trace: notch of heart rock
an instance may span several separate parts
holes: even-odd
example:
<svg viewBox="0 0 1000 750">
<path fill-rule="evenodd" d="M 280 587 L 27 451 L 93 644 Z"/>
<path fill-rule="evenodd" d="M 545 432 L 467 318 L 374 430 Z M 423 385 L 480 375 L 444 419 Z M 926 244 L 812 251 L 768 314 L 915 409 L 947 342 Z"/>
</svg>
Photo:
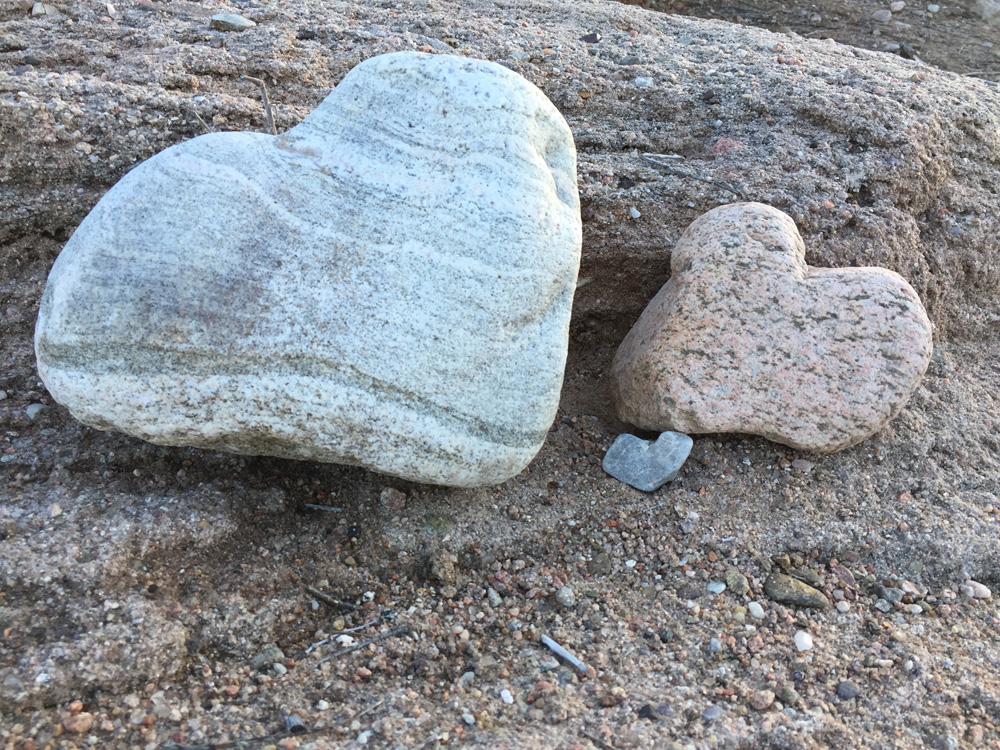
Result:
<svg viewBox="0 0 1000 750">
<path fill-rule="evenodd" d="M 464 486 L 498 483 L 522 470 L 538 451 L 556 414 L 567 349 L 569 320 L 579 261 L 581 233 L 573 138 L 562 116 L 538 89 L 501 65 L 458 57 L 400 53 L 375 57 L 354 68 L 314 112 L 281 137 L 246 132 L 205 135 L 168 149 L 133 170 L 106 194 L 75 232 L 52 269 L 41 303 L 35 341 L 39 372 L 53 397 L 85 423 L 159 443 L 359 465 L 415 481 Z"/>
<path fill-rule="evenodd" d="M 673 430 L 690 434 L 722 432 L 752 433 L 803 450 L 828 453 L 855 445 L 880 429 L 902 409 L 928 366 L 932 350 L 932 328 L 917 294 L 900 275 L 883 268 L 819 269 L 806 265 L 802 239 L 790 217 L 776 209 L 755 202 L 718 207 L 693 222 L 677 243 L 671 257 L 672 276 L 646 308 L 617 351 L 612 367 L 612 387 L 619 414 L 626 421 L 647 430 Z"/>
</svg>

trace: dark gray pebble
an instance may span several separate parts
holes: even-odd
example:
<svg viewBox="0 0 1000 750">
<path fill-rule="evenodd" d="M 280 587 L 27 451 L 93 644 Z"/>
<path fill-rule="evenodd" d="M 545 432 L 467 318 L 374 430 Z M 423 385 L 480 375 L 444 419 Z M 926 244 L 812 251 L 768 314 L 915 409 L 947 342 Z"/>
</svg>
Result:
<svg viewBox="0 0 1000 750">
<path fill-rule="evenodd" d="M 861 692 L 859 687 L 854 683 L 850 681 L 843 681 L 838 684 L 836 690 L 837 696 L 843 700 L 849 700 L 857 697 Z"/>
</svg>

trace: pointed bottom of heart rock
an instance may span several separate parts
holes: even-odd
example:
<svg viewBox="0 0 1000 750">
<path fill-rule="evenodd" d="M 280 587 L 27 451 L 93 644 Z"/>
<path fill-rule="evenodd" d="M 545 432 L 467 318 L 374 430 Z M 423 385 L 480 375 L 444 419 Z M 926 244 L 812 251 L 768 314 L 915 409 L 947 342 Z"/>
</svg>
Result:
<svg viewBox="0 0 1000 750">
<path fill-rule="evenodd" d="M 573 138 L 565 120 L 539 89 L 501 65 L 466 58 L 413 52 L 376 56 L 356 67 L 305 121 L 278 137 L 248 132 L 208 134 L 167 149 L 134 169 L 107 193 L 77 229 L 50 271 L 34 336 L 39 373 L 53 397 L 82 422 L 155 442 L 357 465 L 416 481 L 463 487 L 498 483 L 520 472 L 539 450 L 554 419 L 560 395 L 581 240 Z"/>
<path fill-rule="evenodd" d="M 691 451 L 694 442 L 689 436 L 675 432 L 664 432 L 654 441 L 645 440 L 630 434 L 620 434 L 605 455 L 602 466 L 608 474 L 642 491 L 651 492 L 656 490 L 664 484 L 675 479 Z"/>
<path fill-rule="evenodd" d="M 671 277 L 647 307 L 618 349 L 612 367 L 612 388 L 621 419 L 646 430 L 678 430 L 690 434 L 725 432 L 752 433 L 805 451 L 831 452 L 855 445 L 880 429 L 902 409 L 927 369 L 932 351 L 932 327 L 917 294 L 900 275 L 883 268 L 820 269 L 806 265 L 803 241 L 790 217 L 775 208 L 754 202 L 722 206 L 697 219 L 683 234 L 671 253 Z"/>
</svg>

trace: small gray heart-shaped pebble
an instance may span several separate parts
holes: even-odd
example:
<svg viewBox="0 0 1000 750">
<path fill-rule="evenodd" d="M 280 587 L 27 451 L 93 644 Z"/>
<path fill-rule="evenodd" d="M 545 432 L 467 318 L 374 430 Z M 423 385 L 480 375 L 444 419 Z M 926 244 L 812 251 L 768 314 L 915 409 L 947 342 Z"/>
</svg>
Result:
<svg viewBox="0 0 1000 750">
<path fill-rule="evenodd" d="M 677 477 L 693 446 L 693 441 L 689 436 L 676 432 L 668 431 L 663 433 L 654 441 L 649 441 L 630 434 L 619 435 L 605 455 L 602 466 L 608 474 L 642 491 L 651 492 Z"/>
</svg>

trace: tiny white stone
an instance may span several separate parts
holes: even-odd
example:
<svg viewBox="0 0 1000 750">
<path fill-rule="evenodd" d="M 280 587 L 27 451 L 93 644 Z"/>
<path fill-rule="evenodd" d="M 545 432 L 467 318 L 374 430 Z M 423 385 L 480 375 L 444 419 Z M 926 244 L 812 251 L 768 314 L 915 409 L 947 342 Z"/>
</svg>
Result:
<svg viewBox="0 0 1000 750">
<path fill-rule="evenodd" d="M 330 707 L 330 703 L 325 700 L 321 699 L 316 702 L 316 710 L 322 711 L 326 710 Z"/>
<path fill-rule="evenodd" d="M 476 724 L 476 718 L 471 714 L 466 712 L 461 715 L 466 724 L 472 726 Z"/>
<path fill-rule="evenodd" d="M 631 206 L 629 210 L 632 218 L 636 219 L 640 218 L 641 214 L 635 206 Z"/>
<path fill-rule="evenodd" d="M 272 666 L 275 672 L 279 675 L 283 675 L 287 673 L 287 669 L 284 665 L 279 662 L 275 662 Z"/>
<path fill-rule="evenodd" d="M 505 704 L 513 704 L 514 700 L 513 696 L 508 689 L 503 689 L 500 693 L 500 697 Z"/>
<path fill-rule="evenodd" d="M 928 4 L 927 7 L 928 12 L 933 13 L 937 13 L 940 9 L 940 5 L 931 3 L 933 4 Z"/>
<path fill-rule="evenodd" d="M 902 0 L 898 0 L 891 3 L 889 7 L 890 11 L 896 13 L 902 11 L 905 7 L 906 3 Z"/>
<path fill-rule="evenodd" d="M 366 730 L 360 733 L 357 737 L 357 742 L 362 745 L 367 745 L 368 742 L 372 734 L 372 730 Z"/>
<path fill-rule="evenodd" d="M 49 512 L 50 518 L 56 518 L 62 514 L 63 510 L 59 504 L 54 504 L 49 507 Z"/>
<path fill-rule="evenodd" d="M 715 594 L 720 594 L 726 590 L 726 584 L 722 582 L 712 582 L 707 585 L 707 589 L 710 593 Z"/>
<path fill-rule="evenodd" d="M 836 606 L 837 611 L 841 613 L 847 613 L 851 608 L 849 603 L 845 601 L 839 601 Z"/>
<path fill-rule="evenodd" d="M 636 86 L 641 88 L 652 87 L 654 83 L 653 77 L 640 76 L 635 78 L 634 82 Z"/>
<path fill-rule="evenodd" d="M 750 615 L 756 619 L 762 619 L 765 615 L 764 609 L 761 604 L 755 601 L 751 601 L 747 606 Z"/>
<path fill-rule="evenodd" d="M 630 559 L 625 562 L 625 566 L 628 568 L 633 568 L 637 565 L 637 561 L 633 559 Z"/>
<path fill-rule="evenodd" d="M 808 632 L 799 630 L 795 635 L 794 640 L 797 650 L 801 652 L 809 650 L 813 647 L 813 641 L 812 637 Z"/>
</svg>

